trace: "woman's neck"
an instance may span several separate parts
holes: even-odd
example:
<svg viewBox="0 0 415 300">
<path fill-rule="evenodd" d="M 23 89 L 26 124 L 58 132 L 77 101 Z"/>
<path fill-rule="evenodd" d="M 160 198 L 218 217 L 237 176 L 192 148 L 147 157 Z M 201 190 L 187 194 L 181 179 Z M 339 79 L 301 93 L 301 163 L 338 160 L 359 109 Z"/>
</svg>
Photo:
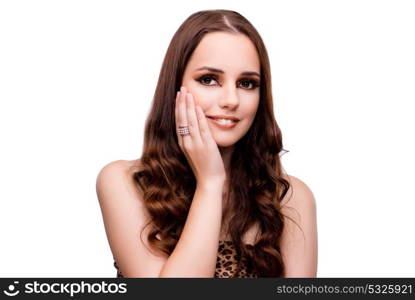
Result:
<svg viewBox="0 0 415 300">
<path fill-rule="evenodd" d="M 219 150 L 221 154 L 225 169 L 227 175 L 228 173 L 229 175 L 230 167 L 230 163 L 232 155 L 234 150 L 234 146 L 230 146 L 228 147 L 219 147 Z"/>
</svg>

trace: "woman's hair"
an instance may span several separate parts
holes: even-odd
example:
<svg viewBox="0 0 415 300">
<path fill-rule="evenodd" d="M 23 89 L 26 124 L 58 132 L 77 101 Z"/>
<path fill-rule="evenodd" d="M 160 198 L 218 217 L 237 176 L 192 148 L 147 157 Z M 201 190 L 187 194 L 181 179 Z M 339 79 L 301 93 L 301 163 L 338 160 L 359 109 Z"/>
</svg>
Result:
<svg viewBox="0 0 415 300">
<path fill-rule="evenodd" d="M 206 10 L 194 13 L 184 21 L 172 38 L 162 65 L 150 112 L 145 125 L 144 144 L 140 170 L 133 173 L 134 178 L 143 191 L 143 200 L 150 217 L 146 227 L 151 225 L 148 236 L 148 243 L 153 247 L 168 255 L 172 253 L 183 229 L 196 188 L 196 180 L 191 168 L 178 144 L 175 120 L 175 102 L 176 92 L 180 89 L 185 68 L 194 50 L 206 34 L 217 31 L 246 35 L 256 47 L 260 62 L 260 100 L 255 118 L 248 132 L 236 143 L 230 165 L 228 200 L 236 199 L 228 202 L 223 218 L 229 217 L 228 232 L 235 246 L 238 256 L 245 259 L 246 266 L 257 273 L 261 277 L 280 277 L 284 275 L 285 270 L 279 246 L 284 223 L 280 202 L 289 191 L 290 183 L 282 177 L 283 173 L 279 155 L 283 151 L 282 134 L 274 118 L 269 58 L 264 44 L 259 34 L 249 21 L 237 12 L 226 10 Z M 243 234 L 256 222 L 259 230 L 253 247 L 247 247 L 242 241 Z M 234 277 L 238 277 L 241 266 L 240 260 Z"/>
</svg>

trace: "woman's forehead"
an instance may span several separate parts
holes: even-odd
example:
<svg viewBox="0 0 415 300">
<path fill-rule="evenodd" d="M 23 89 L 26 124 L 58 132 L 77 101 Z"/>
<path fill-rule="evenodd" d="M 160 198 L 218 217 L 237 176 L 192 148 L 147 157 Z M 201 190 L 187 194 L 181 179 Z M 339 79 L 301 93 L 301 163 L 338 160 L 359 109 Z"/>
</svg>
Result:
<svg viewBox="0 0 415 300">
<path fill-rule="evenodd" d="M 226 71 L 225 72 L 238 69 L 242 72 L 245 71 L 259 72 L 260 68 L 260 64 L 258 54 L 254 45 L 250 39 L 246 36 L 241 34 L 235 34 L 224 32 L 214 32 L 204 36 L 199 44 L 194 51 L 188 63 L 189 69 L 194 72 L 201 67 L 208 66 Z"/>
</svg>

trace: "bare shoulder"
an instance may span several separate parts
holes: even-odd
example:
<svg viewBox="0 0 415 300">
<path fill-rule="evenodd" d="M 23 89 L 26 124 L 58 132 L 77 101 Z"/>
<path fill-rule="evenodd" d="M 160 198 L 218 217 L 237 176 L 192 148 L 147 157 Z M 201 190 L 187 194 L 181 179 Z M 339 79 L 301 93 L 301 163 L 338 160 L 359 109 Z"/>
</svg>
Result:
<svg viewBox="0 0 415 300">
<path fill-rule="evenodd" d="M 140 211 L 140 215 L 145 216 L 145 218 L 147 214 L 143 204 L 143 193 L 139 186 L 133 177 L 133 170 L 139 170 L 139 160 L 130 161 L 124 160 L 117 160 L 104 165 L 97 175 L 96 184 L 96 191 L 98 199 L 102 208 L 105 208 L 109 210 L 116 206 L 119 212 L 123 207 L 125 211 Z"/>
<path fill-rule="evenodd" d="M 155 255 L 149 248 L 147 241 L 148 230 L 147 223 L 150 219 L 144 205 L 142 193 L 132 175 L 133 171 L 139 168 L 138 161 L 117 160 L 106 164 L 100 171 L 97 177 L 96 186 L 96 190 L 102 213 L 105 229 L 110 247 L 114 258 L 122 273 L 126 277 L 158 277 L 166 258 L 159 255 Z"/>
<path fill-rule="evenodd" d="M 316 203 L 314 196 L 308 185 L 298 178 L 294 176 L 286 175 L 285 178 L 290 182 L 290 188 L 287 194 L 281 202 L 281 210 L 284 216 L 285 222 L 280 244 L 282 255 L 286 269 L 284 277 L 316 277 L 317 271 L 318 249 Z"/>
<path fill-rule="evenodd" d="M 140 166 L 140 159 L 136 160 L 129 161 L 125 160 L 119 160 L 113 161 L 103 166 L 99 172 L 97 176 L 96 183 L 97 192 L 108 192 L 112 190 L 121 190 L 132 192 L 137 190 L 137 187 L 133 180 L 132 173 L 135 170 L 139 170 Z"/>
<path fill-rule="evenodd" d="M 140 166 L 140 159 L 136 159 L 138 160 L 118 160 L 110 162 L 103 166 L 98 175 L 98 179 L 104 178 L 108 176 L 129 176 L 132 170 L 139 170 Z"/>
<path fill-rule="evenodd" d="M 313 193 L 311 189 L 305 182 L 294 176 L 286 174 L 284 174 L 283 177 L 285 179 L 290 183 L 290 187 L 287 193 L 284 198 L 281 202 L 281 206 L 284 207 L 284 206 L 298 208 L 305 207 L 311 208 L 316 205 L 316 201 Z"/>
</svg>

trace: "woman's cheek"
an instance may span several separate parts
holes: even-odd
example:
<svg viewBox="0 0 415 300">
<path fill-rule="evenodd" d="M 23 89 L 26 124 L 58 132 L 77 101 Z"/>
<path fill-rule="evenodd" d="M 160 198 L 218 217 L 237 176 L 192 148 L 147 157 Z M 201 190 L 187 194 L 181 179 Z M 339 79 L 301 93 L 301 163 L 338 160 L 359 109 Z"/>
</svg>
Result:
<svg viewBox="0 0 415 300">
<path fill-rule="evenodd" d="M 201 105 L 199 103 L 199 98 L 197 94 L 196 93 L 195 94 L 193 90 L 189 90 L 189 92 L 192 96 L 194 101 L 195 106 L 197 105 Z"/>
<path fill-rule="evenodd" d="M 189 93 L 192 94 L 194 100 L 195 106 L 197 105 L 202 107 L 203 110 L 203 107 L 200 95 L 199 94 L 197 91 L 198 90 L 193 89 L 189 89 Z"/>
</svg>

